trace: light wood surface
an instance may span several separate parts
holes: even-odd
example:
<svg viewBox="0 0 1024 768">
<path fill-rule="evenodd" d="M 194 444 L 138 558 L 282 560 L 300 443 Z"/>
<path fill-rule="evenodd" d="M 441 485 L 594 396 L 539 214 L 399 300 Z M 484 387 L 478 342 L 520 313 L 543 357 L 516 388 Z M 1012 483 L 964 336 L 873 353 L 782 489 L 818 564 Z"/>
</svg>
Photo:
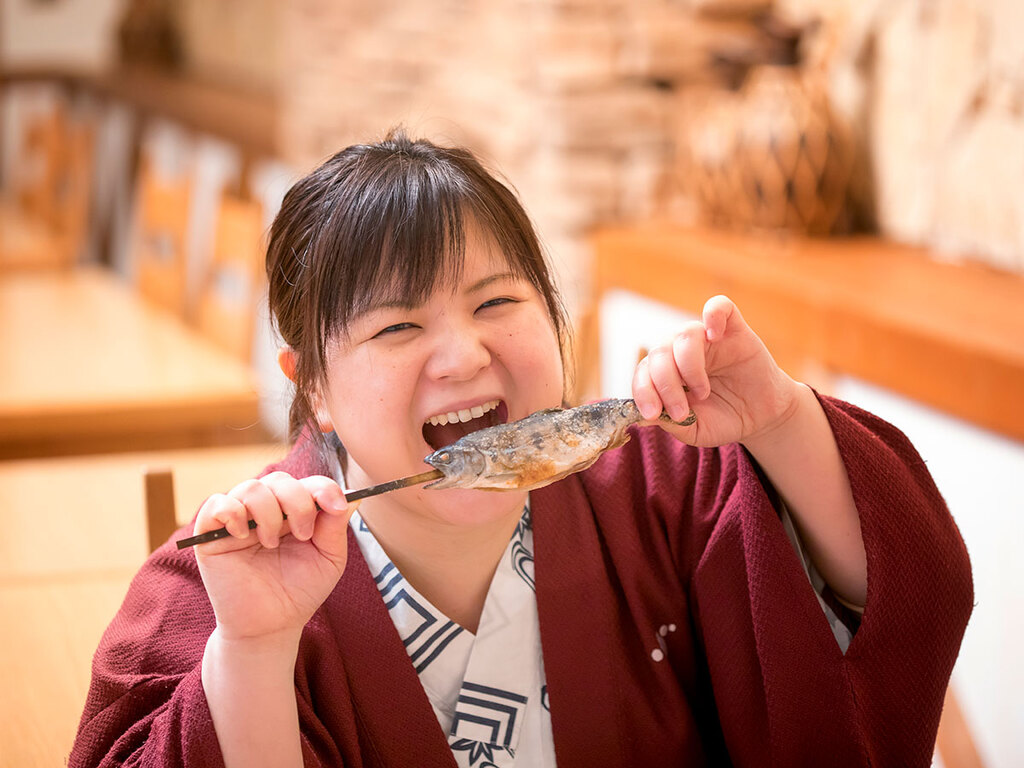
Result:
<svg viewBox="0 0 1024 768">
<path fill-rule="evenodd" d="M 90 678 L 91 660 L 103 632 L 119 607 L 132 576 L 131 570 L 95 575 L 75 576 L 13 584 L 0 582 L 0 611 L 4 617 L 4 631 L 0 633 L 0 676 L 3 680 L 3 692 L 0 696 L 0 764 L 20 768 L 49 768 L 65 765 L 84 706 Z"/>
<path fill-rule="evenodd" d="M 148 467 L 168 468 L 173 472 L 177 519 L 182 525 L 191 519 L 203 501 L 212 493 L 225 492 L 285 455 L 285 447 L 267 443 L 248 445 L 91 456 L 64 457 L 0 462 L 0 559 L 0 583 L 138 568 L 149 552 L 145 515 L 144 471 Z"/>
<path fill-rule="evenodd" d="M 767 236 L 753 237 L 654 223 L 630 227 L 608 228 L 595 232 L 595 307 L 605 291 L 619 288 L 697 314 L 707 299 L 721 292 L 731 297 L 779 360 L 795 376 L 806 379 L 821 372 L 856 376 L 999 433 L 1024 441 L 1024 409 L 1019 405 L 1024 388 L 1024 277 L 975 265 L 946 263 L 937 254 L 872 238 L 818 240 Z"/>
<path fill-rule="evenodd" d="M 51 229 L 38 220 L 30 218 L 12 201 L 3 198 L 0 202 L 0 274 L 16 271 L 63 268 L 69 266 L 68 253 L 64 239 Z"/>
<path fill-rule="evenodd" d="M 174 475 L 177 521 L 187 523 L 208 494 L 223 491 L 252 476 L 283 455 L 286 448 L 272 443 L 214 448 L 0 462 L 0 588 L 0 616 L 4 616 L 0 640 L 0 765 L 22 768 L 47 768 L 64 764 L 79 723 L 89 683 L 92 657 L 102 634 L 119 607 L 135 572 L 148 555 L 143 478 L 144 467 L 167 467 Z"/>
<path fill-rule="evenodd" d="M 174 318 L 149 305 L 116 276 L 97 268 L 81 268 L 66 272 L 4 275 L 0 280 L 0 324 L 5 339 L 0 349 L 0 457 L 5 458 L 162 447 L 180 447 L 267 439 L 258 426 L 258 399 L 255 379 L 251 371 Z"/>
</svg>

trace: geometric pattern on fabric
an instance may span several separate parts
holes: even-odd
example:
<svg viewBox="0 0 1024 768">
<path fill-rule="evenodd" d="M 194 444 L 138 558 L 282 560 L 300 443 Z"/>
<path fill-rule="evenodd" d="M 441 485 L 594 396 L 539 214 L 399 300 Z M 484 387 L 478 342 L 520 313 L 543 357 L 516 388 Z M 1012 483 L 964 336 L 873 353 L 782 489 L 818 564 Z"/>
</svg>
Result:
<svg viewBox="0 0 1024 768">
<path fill-rule="evenodd" d="M 523 515 L 519 522 L 513 535 L 510 550 L 511 565 L 514 571 L 530 586 L 531 590 L 536 591 L 534 575 L 534 556 L 528 544 L 528 534 L 531 530 L 531 521 L 529 505 L 527 504 Z"/>
<path fill-rule="evenodd" d="M 528 701 L 527 697 L 512 692 L 465 681 L 462 686 L 458 700 L 458 706 L 452 724 L 451 735 L 459 739 L 468 739 L 485 743 L 507 749 L 510 745 L 517 719 L 521 717 Z"/>
<path fill-rule="evenodd" d="M 464 629 L 450 620 L 441 622 L 432 611 L 405 588 L 405 581 L 393 563 L 389 562 L 374 578 L 384 600 L 387 610 L 401 612 L 406 618 L 400 635 L 418 674 L 426 669 Z"/>
</svg>

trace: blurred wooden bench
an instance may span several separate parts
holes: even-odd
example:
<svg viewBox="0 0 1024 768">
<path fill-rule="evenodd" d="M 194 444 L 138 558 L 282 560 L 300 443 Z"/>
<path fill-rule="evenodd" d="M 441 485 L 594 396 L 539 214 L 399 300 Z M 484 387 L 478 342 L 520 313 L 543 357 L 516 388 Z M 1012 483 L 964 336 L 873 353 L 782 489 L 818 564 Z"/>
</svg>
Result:
<svg viewBox="0 0 1024 768">
<path fill-rule="evenodd" d="M 264 267 L 265 260 L 263 210 L 257 201 L 226 192 L 221 195 L 216 218 L 212 256 L 200 282 L 196 320 L 200 332 L 232 356 L 247 363 L 251 361 L 257 317 L 266 282 Z"/>
</svg>

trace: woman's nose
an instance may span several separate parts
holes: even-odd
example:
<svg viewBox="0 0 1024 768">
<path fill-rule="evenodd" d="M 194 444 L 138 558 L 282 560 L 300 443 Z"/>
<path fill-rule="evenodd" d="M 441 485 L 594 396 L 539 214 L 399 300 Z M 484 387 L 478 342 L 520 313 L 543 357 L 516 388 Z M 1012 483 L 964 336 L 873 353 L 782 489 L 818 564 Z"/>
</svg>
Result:
<svg viewBox="0 0 1024 768">
<path fill-rule="evenodd" d="M 435 334 L 431 341 L 432 349 L 427 365 L 427 374 L 433 378 L 438 379 L 468 380 L 491 363 L 491 354 L 480 334 L 475 331 L 463 328 L 453 328 Z"/>
</svg>

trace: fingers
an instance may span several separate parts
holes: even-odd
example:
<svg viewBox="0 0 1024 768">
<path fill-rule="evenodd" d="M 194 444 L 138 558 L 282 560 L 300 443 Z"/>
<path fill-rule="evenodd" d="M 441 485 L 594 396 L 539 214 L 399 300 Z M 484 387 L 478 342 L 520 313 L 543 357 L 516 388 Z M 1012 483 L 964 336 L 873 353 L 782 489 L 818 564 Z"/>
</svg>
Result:
<svg viewBox="0 0 1024 768">
<path fill-rule="evenodd" d="M 700 322 L 691 322 L 668 344 L 656 347 L 638 364 L 633 381 L 633 394 L 639 410 L 645 419 L 657 419 L 664 409 L 674 421 L 683 421 L 689 414 L 691 402 L 705 399 L 710 393 L 710 384 L 706 370 L 706 327 Z"/>
<path fill-rule="evenodd" d="M 226 528 L 233 539 L 245 539 L 249 536 L 248 521 L 248 513 L 244 505 L 236 498 L 223 494 L 214 494 L 203 503 L 197 516 L 193 531 L 196 535 L 220 528 Z"/>
<path fill-rule="evenodd" d="M 224 526 L 233 539 L 247 539 L 254 534 L 259 544 L 267 548 L 277 548 L 282 536 L 291 533 L 297 540 L 306 541 L 313 537 L 316 530 L 316 521 L 322 510 L 328 516 L 340 517 L 347 525 L 349 506 L 340 487 L 330 478 L 319 476 L 297 479 L 284 472 L 275 472 L 258 479 L 245 481 L 226 494 L 220 494 L 210 497 L 200 510 L 194 529 L 196 534 Z M 254 531 L 249 529 L 249 519 L 256 523 Z"/>
<path fill-rule="evenodd" d="M 710 383 L 706 366 L 707 329 L 705 325 L 697 321 L 687 325 L 672 341 L 672 354 L 674 366 L 684 386 L 688 387 L 690 399 L 703 400 L 710 394 Z M 665 386 L 673 386 L 674 382 L 668 379 Z M 675 420 L 680 420 L 669 410 Z M 656 386 L 659 380 L 655 379 Z"/>
<path fill-rule="evenodd" d="M 740 323 L 745 324 L 738 308 L 729 298 L 723 295 L 717 295 L 708 300 L 705 304 L 702 313 L 702 321 L 706 329 L 706 337 L 708 342 L 720 341 L 730 329 L 730 324 Z"/>
</svg>

